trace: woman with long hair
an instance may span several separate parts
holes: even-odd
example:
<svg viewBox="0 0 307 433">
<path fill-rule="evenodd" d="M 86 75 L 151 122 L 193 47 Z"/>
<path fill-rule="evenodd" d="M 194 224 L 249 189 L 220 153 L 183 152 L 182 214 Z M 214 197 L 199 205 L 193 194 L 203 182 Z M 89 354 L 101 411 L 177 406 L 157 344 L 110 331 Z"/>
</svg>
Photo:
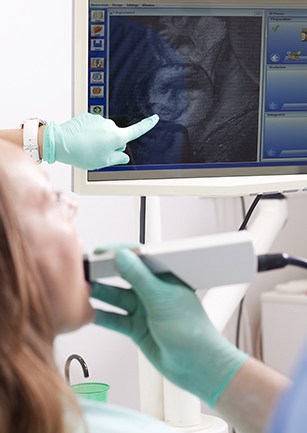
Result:
<svg viewBox="0 0 307 433">
<path fill-rule="evenodd" d="M 86 432 L 97 433 L 130 432 L 141 433 L 145 431 L 154 433 L 173 432 L 169 428 L 131 411 L 104 404 L 78 402 L 57 369 L 53 354 L 53 341 L 58 334 L 74 330 L 92 321 L 95 314 L 89 301 L 90 285 L 85 281 L 82 256 L 82 245 L 72 222 L 76 209 L 75 203 L 61 194 L 54 192 L 44 172 L 24 154 L 18 146 L 1 141 L 0 146 L 0 416 L 0 433 L 80 433 Z"/>
<path fill-rule="evenodd" d="M 36 188 L 38 168 L 30 163 L 30 171 L 23 153 L 3 144 L 1 148 L 0 169 L 0 261 L 1 288 L 0 293 L 0 429 L 1 433 L 50 432 L 66 433 L 63 411 L 63 405 L 71 406 L 77 412 L 77 407 L 68 388 L 61 378 L 55 365 L 52 351 L 53 339 L 60 332 L 71 327 L 69 315 L 65 324 L 60 311 L 62 307 L 52 292 L 56 282 L 52 276 L 52 268 L 57 268 L 57 274 L 61 274 L 60 260 L 56 260 L 56 254 L 52 254 L 51 237 L 56 235 L 58 225 L 58 246 L 66 244 L 64 237 L 60 243 L 60 235 L 65 234 L 70 235 L 69 242 L 74 239 L 69 230 L 71 209 L 67 210 L 66 215 L 57 198 L 48 187 L 48 181 L 44 187 L 44 175 L 38 184 L 41 188 Z M 74 269 L 65 285 L 59 286 L 57 294 L 69 290 L 73 300 L 76 293 L 76 278 Z M 88 303 L 79 324 L 91 321 L 92 311 Z M 48 199 L 53 208 L 54 216 L 58 213 L 52 229 L 51 215 L 47 208 Z M 78 275 L 81 280 L 81 263 L 80 267 Z M 80 245 L 78 258 L 81 262 Z M 78 246 L 77 237 L 74 244 Z M 84 290 L 84 301 L 87 296 Z M 39 224 L 36 231 L 35 224 Z M 64 247 L 62 255 L 66 253 Z"/>
</svg>

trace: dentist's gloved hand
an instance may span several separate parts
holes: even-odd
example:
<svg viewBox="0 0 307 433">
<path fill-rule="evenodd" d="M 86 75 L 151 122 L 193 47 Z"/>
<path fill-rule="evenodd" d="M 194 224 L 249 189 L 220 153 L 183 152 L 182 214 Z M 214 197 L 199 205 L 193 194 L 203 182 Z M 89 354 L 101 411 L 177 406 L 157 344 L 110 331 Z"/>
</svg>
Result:
<svg viewBox="0 0 307 433">
<path fill-rule="evenodd" d="M 240 351 L 219 333 L 210 322 L 202 306 L 195 293 L 171 274 L 156 277 L 132 251 L 122 249 L 117 251 L 115 261 L 118 269 L 123 278 L 131 284 L 132 290 L 122 289 L 98 283 L 92 283 L 92 296 L 126 311 L 125 315 L 97 310 L 95 323 L 128 335 L 136 342 L 147 357 L 160 372 L 177 385 L 193 393 L 213 407 L 217 402 L 239 369 L 249 356 Z"/>
<path fill-rule="evenodd" d="M 84 169 L 96 169 L 119 164 L 127 164 L 129 161 L 129 157 L 124 151 L 128 142 L 136 139 L 147 132 L 155 126 L 159 119 L 158 115 L 151 116 L 133 125 L 123 128 L 118 127 L 111 119 L 106 119 L 98 115 L 88 113 L 84 113 L 73 118 L 65 123 L 59 124 L 52 122 L 45 127 L 43 139 L 43 160 L 53 163 L 58 161 Z"/>
</svg>

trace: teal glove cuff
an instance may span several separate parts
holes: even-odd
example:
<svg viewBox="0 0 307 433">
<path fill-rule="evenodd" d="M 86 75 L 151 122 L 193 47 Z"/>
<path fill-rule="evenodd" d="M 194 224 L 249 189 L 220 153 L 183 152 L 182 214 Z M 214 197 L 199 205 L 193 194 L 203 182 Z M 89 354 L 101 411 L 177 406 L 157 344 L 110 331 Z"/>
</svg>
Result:
<svg viewBox="0 0 307 433">
<path fill-rule="evenodd" d="M 58 160 L 56 157 L 56 143 L 64 143 L 64 138 L 59 125 L 54 122 L 50 122 L 45 128 L 43 138 L 43 160 L 51 164 Z"/>
<path fill-rule="evenodd" d="M 207 401 L 208 405 L 213 408 L 215 407 L 218 401 L 224 392 L 228 387 L 230 383 L 238 372 L 239 370 L 245 362 L 249 359 L 249 355 L 246 353 L 242 352 L 238 350 L 237 354 L 236 355 L 236 361 L 233 365 L 231 371 L 230 369 L 226 375 L 225 375 L 224 379 L 208 398 Z"/>
<path fill-rule="evenodd" d="M 43 138 L 43 153 L 42 158 L 43 160 L 48 162 L 49 163 L 54 163 L 55 161 L 55 154 L 54 135 L 52 127 L 52 121 L 50 124 L 46 126 L 44 131 Z"/>
</svg>

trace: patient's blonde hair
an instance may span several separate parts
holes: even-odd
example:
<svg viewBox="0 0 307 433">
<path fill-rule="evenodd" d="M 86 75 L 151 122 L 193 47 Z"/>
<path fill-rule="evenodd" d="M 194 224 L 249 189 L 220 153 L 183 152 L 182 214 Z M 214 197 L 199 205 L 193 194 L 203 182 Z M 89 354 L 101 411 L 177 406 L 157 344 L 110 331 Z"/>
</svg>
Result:
<svg viewBox="0 0 307 433">
<path fill-rule="evenodd" d="M 0 433 L 63 433 L 69 431 L 65 422 L 64 407 L 74 409 L 73 413 L 79 414 L 75 400 L 68 387 L 57 370 L 54 360 L 52 347 L 54 336 L 50 316 L 52 312 L 47 304 L 47 298 L 34 263 L 31 259 L 31 245 L 26 244 L 19 221 L 22 216 L 16 213 L 10 186 L 11 180 L 4 167 L 6 158 L 2 156 L 0 148 Z"/>
</svg>

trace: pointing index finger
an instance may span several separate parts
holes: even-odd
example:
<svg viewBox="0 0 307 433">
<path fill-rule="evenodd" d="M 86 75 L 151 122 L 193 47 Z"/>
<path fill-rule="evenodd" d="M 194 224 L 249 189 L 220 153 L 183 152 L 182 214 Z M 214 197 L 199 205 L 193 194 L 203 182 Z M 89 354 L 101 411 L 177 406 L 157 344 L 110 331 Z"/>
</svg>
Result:
<svg viewBox="0 0 307 433">
<path fill-rule="evenodd" d="M 147 118 L 146 118 L 135 124 L 122 129 L 126 139 L 126 142 L 128 142 L 136 139 L 143 135 L 153 128 L 158 122 L 160 117 L 156 114 L 155 114 L 151 116 Z"/>
</svg>

